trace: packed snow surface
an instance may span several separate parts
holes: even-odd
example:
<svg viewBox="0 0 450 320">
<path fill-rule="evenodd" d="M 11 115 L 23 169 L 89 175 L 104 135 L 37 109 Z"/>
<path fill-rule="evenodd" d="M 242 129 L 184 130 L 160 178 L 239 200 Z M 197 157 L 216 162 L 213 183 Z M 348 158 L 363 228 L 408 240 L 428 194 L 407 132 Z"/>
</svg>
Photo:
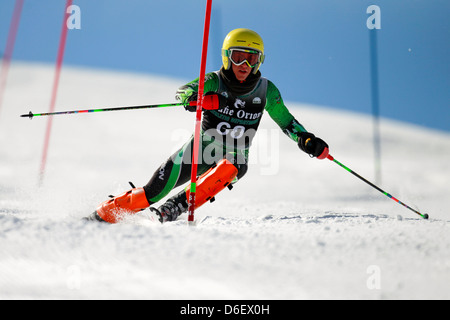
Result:
<svg viewBox="0 0 450 320">
<path fill-rule="evenodd" d="M 57 116 L 53 117 L 50 144 L 45 174 L 41 186 L 38 177 L 48 117 L 20 118 L 19 114 L 48 112 L 54 73 L 51 66 L 17 63 L 11 66 L 0 116 L 0 299 L 450 299 L 450 135 L 446 133 L 386 120 L 381 120 L 381 180 L 379 186 L 413 208 L 431 216 L 426 220 L 378 192 L 331 161 L 311 159 L 281 132 L 266 113 L 250 155 L 250 168 L 245 178 L 237 183 L 232 191 L 224 190 L 214 203 L 208 203 L 196 211 L 197 226 L 187 226 L 185 214 L 175 222 L 162 225 L 151 221 L 148 210 L 113 225 L 81 221 L 111 194 L 119 194 L 129 189 L 128 180 L 139 186 L 145 185 L 160 164 L 189 138 L 194 129 L 194 115 L 181 107 Z M 56 111 L 174 102 L 174 91 L 188 79 L 168 79 L 150 76 L 65 67 L 61 75 Z M 375 167 L 371 117 L 317 106 L 286 102 L 294 116 L 310 131 L 327 141 L 333 157 L 374 183 Z"/>
</svg>

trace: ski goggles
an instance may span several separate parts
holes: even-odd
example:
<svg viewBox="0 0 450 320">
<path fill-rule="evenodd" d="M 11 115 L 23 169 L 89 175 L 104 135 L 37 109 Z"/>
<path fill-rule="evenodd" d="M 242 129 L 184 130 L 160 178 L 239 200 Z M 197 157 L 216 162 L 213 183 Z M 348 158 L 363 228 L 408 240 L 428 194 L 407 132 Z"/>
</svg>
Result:
<svg viewBox="0 0 450 320">
<path fill-rule="evenodd" d="M 241 65 L 245 62 L 246 62 L 248 66 L 252 68 L 256 66 L 261 63 L 261 52 L 253 50 L 242 49 L 238 48 L 234 48 L 227 50 L 227 55 L 232 62 L 237 66 Z"/>
</svg>

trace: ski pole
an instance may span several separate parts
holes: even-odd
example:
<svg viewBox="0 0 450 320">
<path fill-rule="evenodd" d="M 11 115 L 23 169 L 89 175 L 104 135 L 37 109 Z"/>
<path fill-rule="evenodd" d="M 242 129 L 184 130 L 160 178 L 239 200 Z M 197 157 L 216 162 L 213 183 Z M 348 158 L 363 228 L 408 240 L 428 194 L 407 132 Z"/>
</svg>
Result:
<svg viewBox="0 0 450 320">
<path fill-rule="evenodd" d="M 64 111 L 44 113 L 39 113 L 33 114 L 31 111 L 27 114 L 23 114 L 19 117 L 27 117 L 31 119 L 36 116 L 51 116 L 55 115 L 74 114 L 85 113 L 104 112 L 113 111 L 134 110 L 139 109 L 160 108 L 164 107 L 187 106 L 195 106 L 197 101 L 193 101 L 188 104 L 173 103 L 171 104 L 158 104 L 152 105 L 132 106 L 116 107 L 108 108 L 101 108 L 81 110 Z"/>
<path fill-rule="evenodd" d="M 329 155 L 326 157 L 340 166 L 357 177 L 371 186 L 391 199 L 402 205 L 408 209 L 421 216 L 422 218 L 427 219 L 429 218 L 428 214 L 426 213 L 423 214 L 412 208 L 399 200 L 372 183 L 361 176 L 352 170 L 335 159 L 334 158 L 333 156 Z"/>
<path fill-rule="evenodd" d="M 190 101 L 189 103 L 185 104 L 180 103 L 162 104 L 149 105 L 135 106 L 113 107 L 109 108 L 102 108 L 81 110 L 63 111 L 55 112 L 43 113 L 39 113 L 33 114 L 31 111 L 27 114 L 23 114 L 19 117 L 27 117 L 31 119 L 36 116 L 48 116 L 70 114 L 86 113 L 101 112 L 116 111 L 131 110 L 141 109 L 158 108 L 168 107 L 185 106 L 183 107 L 192 106 L 197 106 L 197 101 Z M 223 96 L 214 94 L 205 94 L 202 99 L 202 109 L 211 110 L 216 110 L 224 103 Z"/>
</svg>

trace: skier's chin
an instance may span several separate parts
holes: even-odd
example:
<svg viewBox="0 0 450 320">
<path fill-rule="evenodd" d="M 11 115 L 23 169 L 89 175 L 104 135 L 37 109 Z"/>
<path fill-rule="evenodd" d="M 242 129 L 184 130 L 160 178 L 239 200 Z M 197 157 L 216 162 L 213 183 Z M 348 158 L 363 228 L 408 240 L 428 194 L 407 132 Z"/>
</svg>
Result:
<svg viewBox="0 0 450 320">
<path fill-rule="evenodd" d="M 251 73 L 245 70 L 238 70 L 236 77 L 239 81 L 245 81 L 248 76 Z"/>
</svg>

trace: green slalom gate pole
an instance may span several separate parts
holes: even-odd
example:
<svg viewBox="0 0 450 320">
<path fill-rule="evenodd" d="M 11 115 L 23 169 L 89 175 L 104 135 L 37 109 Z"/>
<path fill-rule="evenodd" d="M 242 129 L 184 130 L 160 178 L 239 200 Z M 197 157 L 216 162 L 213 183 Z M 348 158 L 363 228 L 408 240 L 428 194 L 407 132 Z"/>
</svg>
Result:
<svg viewBox="0 0 450 320">
<path fill-rule="evenodd" d="M 125 106 L 121 107 L 101 108 L 90 109 L 80 110 L 64 111 L 44 113 L 35 113 L 35 114 L 30 111 L 28 114 L 23 114 L 19 117 L 27 117 L 31 120 L 33 117 L 44 116 L 63 115 L 70 114 L 93 113 L 100 112 L 119 111 L 130 110 L 142 109 L 159 108 L 167 107 L 186 106 L 195 106 L 197 101 L 193 101 L 188 104 L 173 103 L 167 104 L 144 105 L 138 106 Z"/>
<path fill-rule="evenodd" d="M 389 198 L 393 200 L 422 217 L 422 218 L 427 219 L 429 218 L 428 214 L 423 214 L 407 205 L 391 195 L 372 183 L 361 176 L 340 162 L 336 160 L 333 156 L 329 155 L 328 154 L 327 158 L 332 161 L 334 162 L 366 183 L 377 190 L 382 193 Z"/>
</svg>

